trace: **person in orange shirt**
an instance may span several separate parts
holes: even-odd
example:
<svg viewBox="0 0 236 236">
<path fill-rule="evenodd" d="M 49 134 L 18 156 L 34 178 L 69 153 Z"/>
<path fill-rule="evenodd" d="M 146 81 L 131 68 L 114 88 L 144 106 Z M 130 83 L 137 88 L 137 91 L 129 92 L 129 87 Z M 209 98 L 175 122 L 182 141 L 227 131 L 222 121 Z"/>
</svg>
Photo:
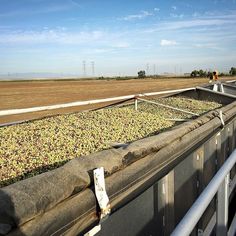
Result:
<svg viewBox="0 0 236 236">
<path fill-rule="evenodd" d="M 209 83 L 216 82 L 218 81 L 218 71 L 214 70 L 216 71 L 210 72 L 208 72 L 208 76 L 206 77 L 209 77 Z"/>
<path fill-rule="evenodd" d="M 218 81 L 218 71 L 214 70 L 216 71 L 213 71 L 213 79 L 215 82 Z"/>
</svg>

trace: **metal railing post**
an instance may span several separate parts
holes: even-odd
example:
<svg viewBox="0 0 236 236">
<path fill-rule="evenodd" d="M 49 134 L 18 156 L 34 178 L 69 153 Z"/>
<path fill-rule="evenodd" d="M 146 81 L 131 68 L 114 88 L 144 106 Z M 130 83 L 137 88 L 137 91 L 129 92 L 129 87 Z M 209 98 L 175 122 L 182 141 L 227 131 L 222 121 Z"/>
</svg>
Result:
<svg viewBox="0 0 236 236">
<path fill-rule="evenodd" d="M 228 209 L 229 187 L 229 172 L 224 179 L 218 190 L 217 195 L 217 206 L 216 213 L 217 211 L 216 224 L 216 235 L 219 236 L 226 236 L 227 234 L 228 213 Z"/>
<path fill-rule="evenodd" d="M 227 159 L 223 165 L 218 171 L 191 207 L 172 233 L 171 232 L 171 236 L 185 236 L 190 235 L 192 231 L 201 217 L 211 201 L 214 197 L 216 193 L 218 197 L 218 206 L 217 210 L 218 212 L 216 230 L 218 231 L 216 235 L 227 235 L 227 221 L 228 213 L 226 208 L 228 208 L 228 201 L 229 189 L 228 191 L 229 175 L 230 171 L 234 166 L 236 162 L 236 148 Z"/>
<path fill-rule="evenodd" d="M 223 84 L 220 84 L 220 89 L 222 93 L 224 93 L 224 89 Z"/>
</svg>

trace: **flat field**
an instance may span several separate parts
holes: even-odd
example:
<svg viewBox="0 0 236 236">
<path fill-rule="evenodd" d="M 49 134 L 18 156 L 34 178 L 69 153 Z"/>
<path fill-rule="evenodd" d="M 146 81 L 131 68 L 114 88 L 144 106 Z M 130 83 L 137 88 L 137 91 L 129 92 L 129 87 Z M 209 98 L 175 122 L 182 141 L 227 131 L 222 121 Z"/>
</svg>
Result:
<svg viewBox="0 0 236 236">
<path fill-rule="evenodd" d="M 150 79 L 114 80 L 86 80 L 57 81 L 59 80 L 51 81 L 14 81 L 10 82 L 4 81 L 0 82 L 0 110 L 19 108 L 26 108 L 30 107 L 51 105 L 79 101 L 127 95 L 139 93 L 159 91 L 169 90 L 182 88 L 193 87 L 201 84 L 208 83 L 208 80 L 203 78 L 192 79 L 188 78 L 161 78 L 159 79 Z M 101 105 L 85 106 L 68 108 L 50 111 L 29 113 L 18 115 L 4 116 L 0 117 L 0 124 L 16 121 L 39 118 L 45 116 L 63 113 L 68 113 L 101 106 L 106 104 Z M 222 81 L 232 79 L 228 77 L 226 78 L 221 78 Z"/>
</svg>

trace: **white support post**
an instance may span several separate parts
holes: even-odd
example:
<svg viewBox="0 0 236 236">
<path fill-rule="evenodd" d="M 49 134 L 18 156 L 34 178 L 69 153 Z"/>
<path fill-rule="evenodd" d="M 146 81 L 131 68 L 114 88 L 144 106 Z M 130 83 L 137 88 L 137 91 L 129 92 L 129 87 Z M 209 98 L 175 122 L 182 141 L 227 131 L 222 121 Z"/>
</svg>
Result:
<svg viewBox="0 0 236 236">
<path fill-rule="evenodd" d="M 139 110 L 138 109 L 138 100 L 139 99 L 135 98 L 135 111 Z"/>
<path fill-rule="evenodd" d="M 217 211 L 216 224 L 216 236 L 227 236 L 227 232 L 228 214 L 228 207 L 229 189 L 229 172 L 224 179 L 218 190 L 217 195 L 217 208 L 216 213 Z"/>
<path fill-rule="evenodd" d="M 214 84 L 213 87 L 213 91 L 218 92 L 218 88 L 217 84 Z"/>
<path fill-rule="evenodd" d="M 224 89 L 223 84 L 220 84 L 220 89 L 222 93 L 224 93 Z"/>
</svg>

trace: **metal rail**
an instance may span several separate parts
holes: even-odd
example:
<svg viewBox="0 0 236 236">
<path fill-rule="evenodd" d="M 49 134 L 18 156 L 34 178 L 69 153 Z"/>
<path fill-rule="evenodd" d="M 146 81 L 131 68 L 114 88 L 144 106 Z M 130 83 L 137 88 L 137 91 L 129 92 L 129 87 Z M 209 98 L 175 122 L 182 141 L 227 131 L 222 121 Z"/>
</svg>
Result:
<svg viewBox="0 0 236 236">
<path fill-rule="evenodd" d="M 216 218 L 217 224 L 216 231 L 216 235 L 227 235 L 228 199 L 229 192 L 228 188 L 229 184 L 229 172 L 234 166 L 236 162 L 236 151 L 235 149 L 226 161 L 210 182 L 195 202 L 175 229 L 170 236 L 186 236 L 190 234 L 201 217 L 211 201 L 214 197 L 217 192 L 218 205 L 217 206 Z"/>
<path fill-rule="evenodd" d="M 222 92 L 214 91 L 208 88 L 198 87 L 197 85 L 196 89 L 207 92 L 211 91 L 211 93 L 213 93 L 217 94 L 222 95 Z M 224 93 L 223 92 L 224 96 L 229 97 L 235 99 L 236 97 L 236 96 L 228 93 Z"/>
<path fill-rule="evenodd" d="M 178 111 L 181 111 L 179 112 L 185 113 L 196 116 L 199 116 L 199 114 L 191 112 L 178 108 L 163 104 L 162 104 L 158 102 L 154 102 L 149 100 L 139 98 L 137 99 L 151 104 L 152 104 L 163 107 Z M 135 110 L 137 110 L 136 107 Z"/>
<path fill-rule="evenodd" d="M 121 100 L 130 99 L 138 97 L 148 96 L 152 96 L 164 94 L 168 94 L 181 92 L 193 90 L 196 88 L 186 88 L 184 89 L 172 90 L 156 92 L 147 93 L 132 95 L 122 96 L 109 98 L 92 100 L 86 101 L 78 101 L 70 103 L 61 104 L 46 106 L 36 107 L 28 108 L 16 109 L 4 110 L 0 111 L 0 116 L 4 116 L 11 115 L 27 113 L 34 112 L 50 110 L 58 109 L 63 108 L 79 106 L 95 104 L 100 103 L 115 101 Z"/>
</svg>

